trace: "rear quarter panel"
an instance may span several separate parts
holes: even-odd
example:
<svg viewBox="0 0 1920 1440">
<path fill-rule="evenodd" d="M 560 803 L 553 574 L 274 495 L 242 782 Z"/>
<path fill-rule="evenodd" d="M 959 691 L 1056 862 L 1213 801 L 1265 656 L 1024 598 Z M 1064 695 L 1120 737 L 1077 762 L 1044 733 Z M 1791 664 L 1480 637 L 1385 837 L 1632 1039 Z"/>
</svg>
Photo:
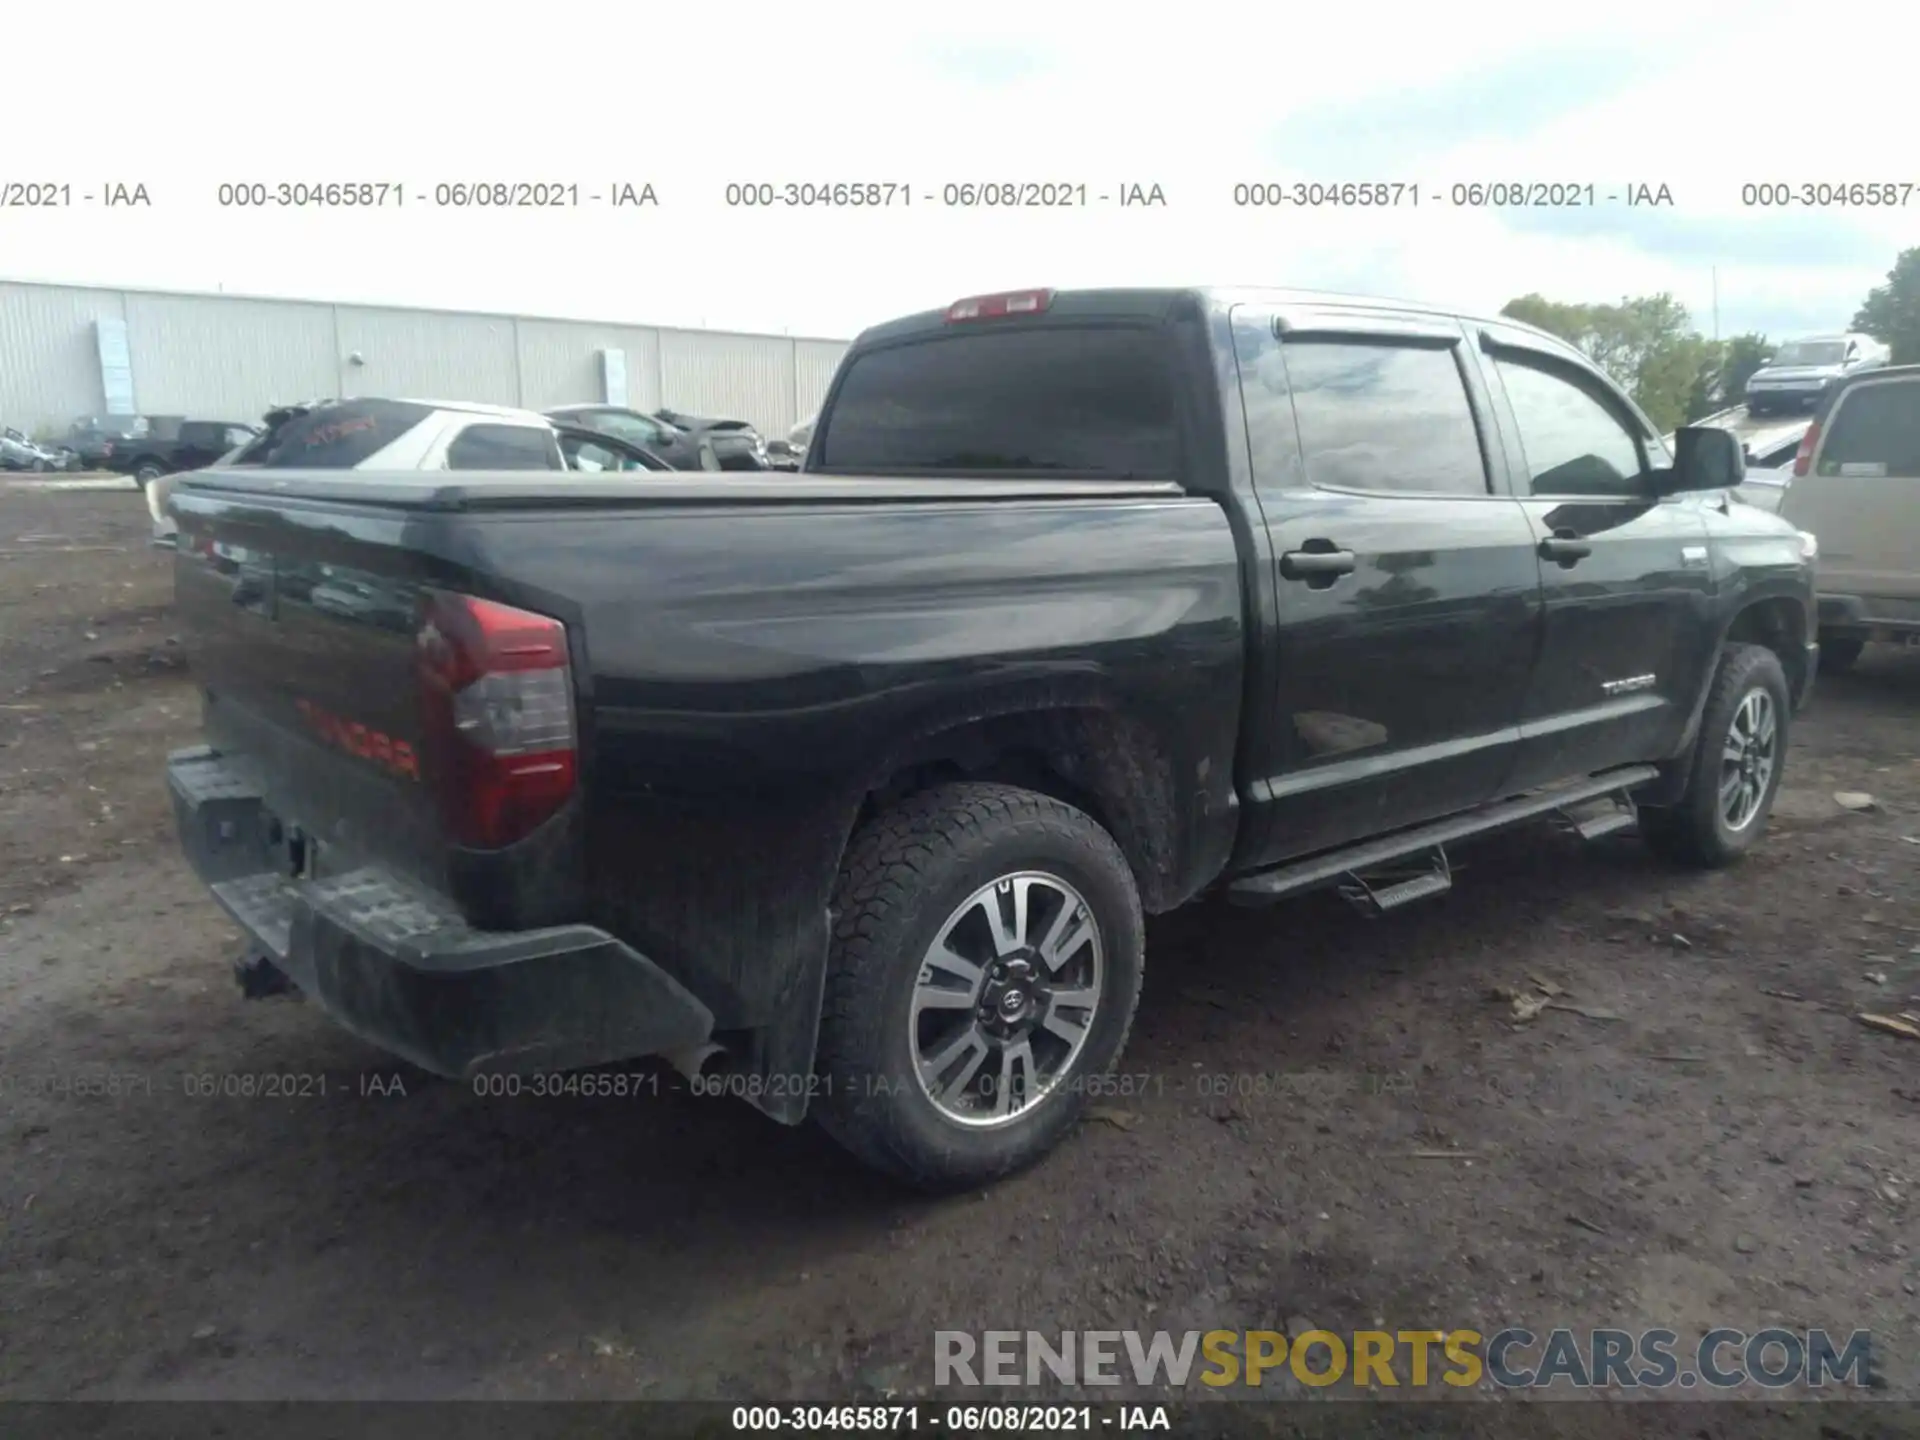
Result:
<svg viewBox="0 0 1920 1440">
<path fill-rule="evenodd" d="M 722 1027 L 757 1028 L 782 1015 L 817 1013 L 830 894 L 841 853 L 867 794 L 930 737 L 993 715 L 1042 709 L 1093 709 L 1150 736 L 1160 789 L 1175 805 L 1163 887 L 1185 896 L 1223 863 L 1235 819 L 1231 771 L 1241 711 L 1240 573 L 1231 531 L 1213 501 L 1176 498 L 1145 501 L 1044 501 L 663 509 L 644 514 L 502 516 L 464 530 L 460 565 L 569 602 L 581 659 L 592 916 L 660 962 L 712 1006 Z"/>
</svg>

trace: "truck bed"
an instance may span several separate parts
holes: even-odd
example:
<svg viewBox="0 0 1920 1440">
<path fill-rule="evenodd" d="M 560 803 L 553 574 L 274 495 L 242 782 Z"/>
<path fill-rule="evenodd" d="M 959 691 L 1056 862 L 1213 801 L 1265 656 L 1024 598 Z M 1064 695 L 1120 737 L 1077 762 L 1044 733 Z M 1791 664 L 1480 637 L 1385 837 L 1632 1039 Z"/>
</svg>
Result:
<svg viewBox="0 0 1920 1440">
<path fill-rule="evenodd" d="M 1233 532 L 1218 502 L 1156 481 L 679 474 L 635 480 L 278 471 L 194 474 L 172 493 L 182 533 L 176 573 L 184 642 L 204 694 L 205 736 L 214 761 L 247 777 L 264 823 L 311 840 L 320 865 L 303 886 L 353 874 L 358 891 L 409 886 L 477 931 L 590 926 L 660 970 L 712 1014 L 714 1027 L 780 1036 L 775 1020 L 808 1011 L 824 963 L 826 911 L 838 857 L 872 789 L 941 731 L 1065 702 L 1045 740 L 1064 766 L 1090 776 L 1132 754 L 1121 733 L 1151 735 L 1152 768 L 1121 779 L 1132 804 L 1167 815 L 1145 867 L 1153 903 L 1177 902 L 1220 871 L 1232 846 L 1237 809 L 1231 770 L 1242 710 L 1242 569 Z M 549 617 L 564 626 L 578 736 L 578 793 L 525 840 L 493 850 L 458 844 L 438 818 L 415 678 L 420 607 L 434 593 L 455 593 Z M 806 1055 L 768 1061 L 797 1074 Z M 418 780 L 395 758 L 416 756 Z"/>
</svg>

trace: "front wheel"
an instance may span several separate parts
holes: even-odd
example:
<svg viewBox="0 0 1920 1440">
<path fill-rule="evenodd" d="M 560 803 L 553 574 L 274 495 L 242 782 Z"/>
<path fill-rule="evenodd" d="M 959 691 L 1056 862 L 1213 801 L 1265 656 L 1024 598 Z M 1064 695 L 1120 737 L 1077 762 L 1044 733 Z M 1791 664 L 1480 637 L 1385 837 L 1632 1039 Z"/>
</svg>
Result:
<svg viewBox="0 0 1920 1440">
<path fill-rule="evenodd" d="M 1076 1121 L 1092 1082 L 1110 1071 L 1124 1047 L 1142 982 L 1144 941 L 1140 903 L 1130 867 L 1113 839 L 1085 813 L 1050 797 L 1008 785 L 962 782 L 925 791 L 863 826 L 850 847 L 839 881 L 817 1064 L 822 1083 L 815 1113 L 826 1132 L 866 1163 L 924 1190 L 963 1190 L 1005 1176 L 1046 1154 Z"/>
<path fill-rule="evenodd" d="M 157 462 L 143 462 L 135 468 L 134 477 L 139 485 L 143 488 L 147 487 L 164 473 L 163 469 Z"/>
<path fill-rule="evenodd" d="M 1640 829 L 1649 846 L 1668 859 L 1696 868 L 1718 868 L 1732 863 L 1753 846 L 1764 832 L 1783 772 L 1791 710 L 1790 692 L 1779 657 L 1761 645 L 1728 644 L 1713 681 L 1690 762 L 1686 788 L 1674 806 L 1641 810 Z"/>
</svg>

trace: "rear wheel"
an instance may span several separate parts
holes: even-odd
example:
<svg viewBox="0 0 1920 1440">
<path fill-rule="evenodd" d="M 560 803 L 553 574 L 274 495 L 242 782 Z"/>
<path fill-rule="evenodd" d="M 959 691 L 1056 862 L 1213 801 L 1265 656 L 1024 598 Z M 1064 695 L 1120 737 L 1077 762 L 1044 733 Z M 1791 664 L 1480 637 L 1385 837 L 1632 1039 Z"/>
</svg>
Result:
<svg viewBox="0 0 1920 1440">
<path fill-rule="evenodd" d="M 1865 641 L 1858 637 L 1846 636 L 1823 637 L 1820 650 L 1819 669 L 1833 673 L 1842 673 L 1852 668 L 1863 652 Z"/>
<path fill-rule="evenodd" d="M 135 467 L 134 478 L 144 488 L 160 477 L 164 472 L 163 467 L 157 461 L 142 461 Z"/>
<path fill-rule="evenodd" d="M 981 1185 L 1017 1170 L 1048 1152 L 1081 1114 L 1090 1079 L 1108 1073 L 1125 1045 L 1140 987 L 1144 944 L 1140 905 L 1129 866 L 1113 839 L 1086 814 L 1050 797 L 1003 784 L 965 783 L 930 789 L 874 819 L 854 838 L 839 883 L 817 1067 L 823 1084 L 814 1112 L 827 1133 L 865 1162 L 921 1189 L 952 1190 Z"/>
<path fill-rule="evenodd" d="M 1668 859 L 1696 868 L 1717 868 L 1734 862 L 1763 835 L 1783 771 L 1791 707 L 1789 688 L 1779 658 L 1764 646 L 1731 643 L 1723 653 L 1702 718 L 1683 795 L 1672 807 L 1642 808 L 1639 828 L 1650 847 Z"/>
</svg>

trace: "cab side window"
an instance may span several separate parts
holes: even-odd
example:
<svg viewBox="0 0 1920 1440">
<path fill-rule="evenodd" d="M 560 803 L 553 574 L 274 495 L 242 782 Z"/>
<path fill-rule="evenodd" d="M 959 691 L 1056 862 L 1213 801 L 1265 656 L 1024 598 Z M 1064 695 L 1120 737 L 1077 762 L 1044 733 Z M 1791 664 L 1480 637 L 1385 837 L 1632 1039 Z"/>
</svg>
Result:
<svg viewBox="0 0 1920 1440">
<path fill-rule="evenodd" d="M 1486 497 L 1491 489 L 1480 438 L 1455 345 L 1422 339 L 1366 335 L 1278 340 L 1262 316 L 1236 322 L 1236 339 L 1255 485 L 1261 491 L 1311 488 L 1385 495 Z"/>
<path fill-rule="evenodd" d="M 1529 492 L 1536 496 L 1592 496 L 1630 498 L 1648 494 L 1648 467 L 1643 440 L 1631 424 L 1596 392 L 1596 388 L 1544 364 L 1500 355 L 1494 362 L 1519 431 Z"/>
</svg>

